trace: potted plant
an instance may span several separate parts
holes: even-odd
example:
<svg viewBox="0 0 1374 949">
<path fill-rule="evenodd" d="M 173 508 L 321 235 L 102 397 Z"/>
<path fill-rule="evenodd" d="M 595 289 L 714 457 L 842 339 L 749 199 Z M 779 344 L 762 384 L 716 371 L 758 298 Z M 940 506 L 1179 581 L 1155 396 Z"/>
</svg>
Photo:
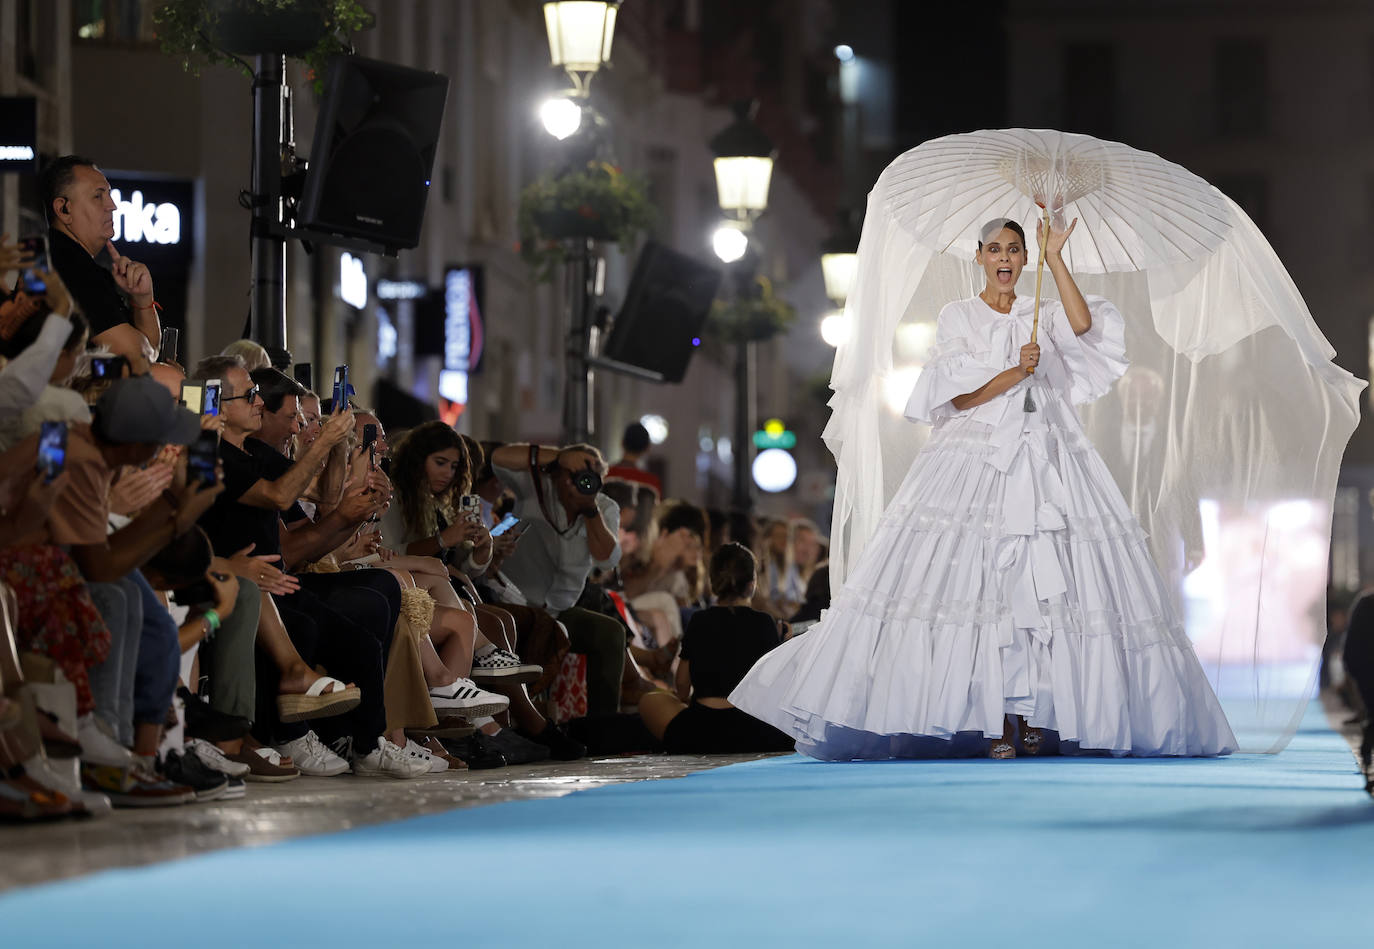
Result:
<svg viewBox="0 0 1374 949">
<path fill-rule="evenodd" d="M 237 66 L 252 76 L 252 67 L 239 56 L 279 53 L 301 60 L 308 68 L 307 75 L 321 91 L 327 64 L 331 57 L 352 52 L 351 33 L 371 28 L 376 18 L 357 0 L 162 0 L 153 15 L 162 51 L 181 58 L 186 69 L 197 73 L 203 65 L 224 64 Z"/>
<path fill-rule="evenodd" d="M 520 255 L 534 269 L 536 280 L 550 280 L 554 266 L 563 260 L 568 250 L 566 241 L 577 239 L 616 241 L 628 253 L 640 235 L 654 223 L 655 213 L 641 182 L 608 162 L 596 160 L 585 163 L 585 167 L 566 172 L 544 174 L 522 190 L 517 219 Z"/>
<path fill-rule="evenodd" d="M 791 304 L 777 295 L 771 282 L 764 276 L 755 277 L 754 292 L 743 294 L 727 301 L 717 301 L 713 304 L 707 327 L 708 334 L 729 343 L 764 341 L 786 331 L 796 319 L 796 310 Z"/>
</svg>

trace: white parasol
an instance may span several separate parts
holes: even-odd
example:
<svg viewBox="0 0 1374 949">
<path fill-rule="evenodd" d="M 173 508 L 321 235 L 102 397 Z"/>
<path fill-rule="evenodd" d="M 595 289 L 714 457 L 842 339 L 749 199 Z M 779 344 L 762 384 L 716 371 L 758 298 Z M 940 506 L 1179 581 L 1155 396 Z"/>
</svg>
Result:
<svg viewBox="0 0 1374 949">
<path fill-rule="evenodd" d="M 1049 130 L 979 131 L 932 140 L 904 153 L 884 171 L 870 194 L 853 289 L 846 305 L 851 334 L 836 350 L 826 442 L 837 459 L 838 475 L 831 539 L 831 579 L 836 589 L 869 537 L 924 439 L 923 429 L 901 419 L 901 408 L 933 336 L 933 322 L 943 304 L 981 291 L 984 277 L 972 260 L 980 227 L 992 218 L 1014 218 L 1032 231 L 1043 204 L 1057 220 L 1080 219 L 1063 255 L 1083 291 L 1111 298 L 1125 315 L 1132 367 L 1111 395 L 1083 409 L 1084 423 L 1150 537 L 1156 560 L 1186 619 L 1189 634 L 1246 750 L 1276 750 L 1285 744 L 1310 693 L 1324 635 L 1324 598 L 1332 503 L 1341 454 L 1358 420 L 1361 382 L 1332 363 L 1333 352 L 1268 242 L 1235 202 L 1183 167 L 1123 144 Z M 1026 272 L 1017 293 L 1035 293 Z"/>
</svg>

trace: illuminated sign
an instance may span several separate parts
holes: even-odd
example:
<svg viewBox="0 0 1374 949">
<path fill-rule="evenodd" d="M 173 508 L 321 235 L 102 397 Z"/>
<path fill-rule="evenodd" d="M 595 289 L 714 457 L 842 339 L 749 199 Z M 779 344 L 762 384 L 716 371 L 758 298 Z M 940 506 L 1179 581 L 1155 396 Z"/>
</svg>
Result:
<svg viewBox="0 0 1374 949">
<path fill-rule="evenodd" d="M 120 188 L 111 187 L 110 196 L 117 206 L 114 216 L 114 240 L 134 243 L 145 242 L 166 245 L 180 243 L 182 238 L 182 211 L 175 203 L 146 200 L 142 190 L 133 190 L 128 200 L 124 199 Z"/>
<path fill-rule="evenodd" d="M 357 309 L 366 308 L 368 297 L 368 282 L 362 259 L 344 251 L 340 258 L 339 296 L 347 304 Z"/>
<path fill-rule="evenodd" d="M 379 279 L 376 285 L 376 296 L 382 300 L 411 300 L 423 298 L 429 291 L 428 286 L 423 282 L 412 280 L 401 280 Z"/>
<path fill-rule="evenodd" d="M 761 450 L 776 449 L 790 450 L 796 446 L 796 437 L 794 433 L 786 429 L 785 425 L 780 419 L 769 419 L 765 424 L 763 430 L 755 432 L 753 436 L 753 443 L 756 448 Z"/>
<path fill-rule="evenodd" d="M 32 172 L 38 170 L 37 151 L 37 120 L 36 99 L 32 96 L 0 97 L 0 171 L 19 172 Z"/>
</svg>

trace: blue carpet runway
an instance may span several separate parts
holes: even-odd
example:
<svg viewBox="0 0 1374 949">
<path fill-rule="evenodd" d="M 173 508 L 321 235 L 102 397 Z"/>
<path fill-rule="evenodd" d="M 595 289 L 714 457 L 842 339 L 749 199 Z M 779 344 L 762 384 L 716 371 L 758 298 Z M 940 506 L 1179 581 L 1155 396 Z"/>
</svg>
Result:
<svg viewBox="0 0 1374 949">
<path fill-rule="evenodd" d="M 477 808 L 22 890 L 0 896 L 0 946 L 289 946 L 350 947 L 665 946 L 1045 946 L 1236 947 L 1368 945 L 1367 901 L 1374 879 L 1374 812 L 1345 743 L 1313 715 L 1284 754 L 1211 760 L 1027 759 L 826 764 L 795 756 L 736 765 L 679 779 L 611 786 L 555 799 Z"/>
</svg>

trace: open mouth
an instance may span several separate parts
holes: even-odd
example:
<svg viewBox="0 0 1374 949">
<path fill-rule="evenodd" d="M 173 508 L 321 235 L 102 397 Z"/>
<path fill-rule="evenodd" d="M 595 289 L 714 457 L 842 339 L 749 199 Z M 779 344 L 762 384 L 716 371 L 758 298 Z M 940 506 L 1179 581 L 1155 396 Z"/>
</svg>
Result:
<svg viewBox="0 0 1374 949">
<path fill-rule="evenodd" d="M 1000 282 L 1007 283 L 1011 281 L 1013 273 L 1010 267 L 997 268 L 996 274 L 997 278 Z"/>
</svg>

